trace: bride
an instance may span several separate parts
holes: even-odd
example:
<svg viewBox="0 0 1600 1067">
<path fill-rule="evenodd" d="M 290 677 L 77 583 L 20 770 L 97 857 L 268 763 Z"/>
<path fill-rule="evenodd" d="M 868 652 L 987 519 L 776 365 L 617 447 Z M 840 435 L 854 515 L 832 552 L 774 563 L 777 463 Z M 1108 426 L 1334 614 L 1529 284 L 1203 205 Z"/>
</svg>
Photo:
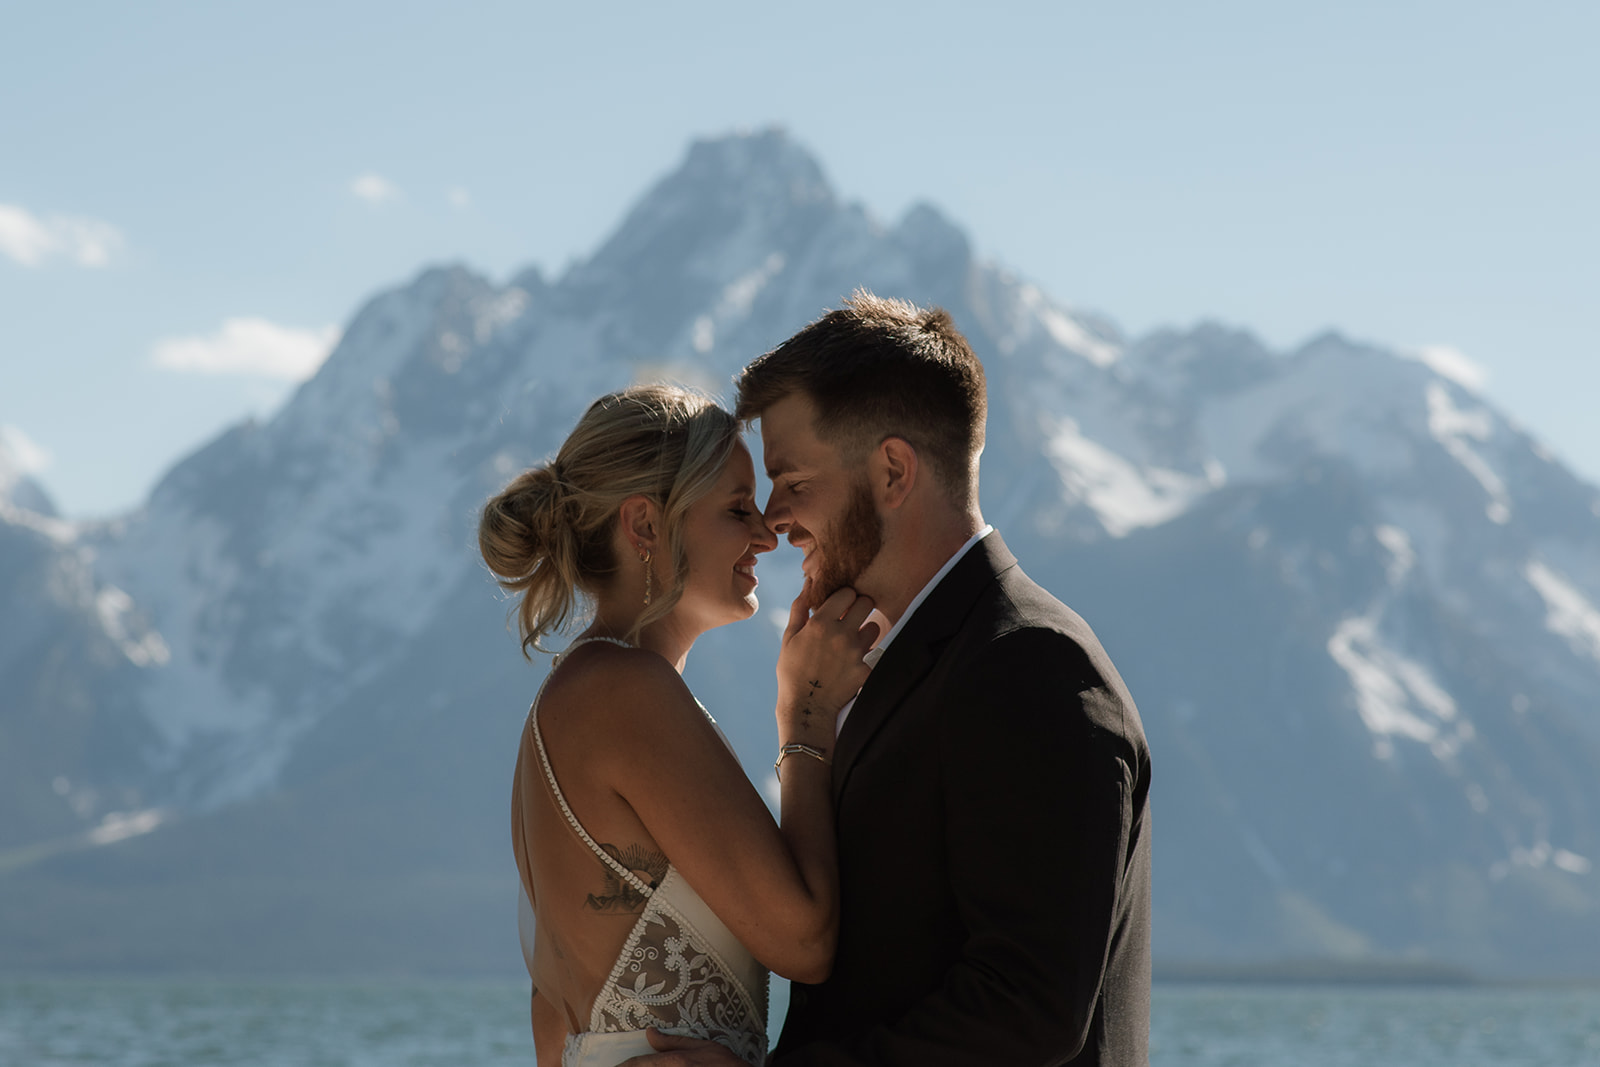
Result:
<svg viewBox="0 0 1600 1067">
<path fill-rule="evenodd" d="M 550 464 L 523 472 L 485 506 L 479 530 L 482 555 L 503 586 L 516 594 L 524 655 L 575 617 L 584 599 L 592 609 L 589 626 L 557 658 L 527 717 L 513 784 L 513 848 L 523 887 L 523 947 L 534 985 L 531 1014 L 538 1061 L 568 1067 L 604 1067 L 650 1051 L 645 1028 L 718 1041 L 757 1066 L 765 1057 L 767 969 L 801 982 L 818 983 L 830 970 L 840 912 L 829 781 L 835 718 L 868 675 L 861 658 L 876 637 L 868 599 L 842 589 L 810 614 L 797 599 L 781 642 L 776 710 L 782 817 L 775 823 L 715 723 L 680 678 L 688 653 L 701 632 L 754 615 L 757 555 L 777 545 L 755 501 L 754 467 L 732 416 L 704 396 L 672 386 L 639 386 L 603 397 L 592 404 Z"/>
</svg>

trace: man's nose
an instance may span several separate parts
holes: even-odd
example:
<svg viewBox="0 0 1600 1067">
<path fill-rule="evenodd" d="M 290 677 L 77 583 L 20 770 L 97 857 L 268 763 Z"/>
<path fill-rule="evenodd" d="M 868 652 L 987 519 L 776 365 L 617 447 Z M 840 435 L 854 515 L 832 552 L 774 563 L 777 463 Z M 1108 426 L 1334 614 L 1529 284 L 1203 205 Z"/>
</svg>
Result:
<svg viewBox="0 0 1600 1067">
<path fill-rule="evenodd" d="M 775 488 L 770 495 L 764 513 L 766 522 L 776 535 L 784 535 L 794 523 L 787 507 L 780 499 L 778 492 Z"/>
<path fill-rule="evenodd" d="M 759 513 L 753 517 L 757 528 L 752 537 L 751 546 L 755 552 L 761 552 L 772 551 L 777 547 L 779 532 L 774 530 L 763 514 Z"/>
</svg>

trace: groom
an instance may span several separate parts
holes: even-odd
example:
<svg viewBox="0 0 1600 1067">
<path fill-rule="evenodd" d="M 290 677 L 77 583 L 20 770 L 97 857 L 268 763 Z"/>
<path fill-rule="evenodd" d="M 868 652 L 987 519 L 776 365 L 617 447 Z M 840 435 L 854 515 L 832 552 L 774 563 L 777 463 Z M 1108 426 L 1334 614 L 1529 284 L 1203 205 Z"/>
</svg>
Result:
<svg viewBox="0 0 1600 1067">
<path fill-rule="evenodd" d="M 1136 706 L 1089 625 L 1027 577 L 978 507 L 978 458 L 983 446 L 986 400 L 983 367 L 946 313 L 859 293 L 744 369 L 738 381 L 738 416 L 759 421 L 772 494 L 765 511 L 769 524 L 802 551 L 814 605 L 846 584 L 871 597 L 891 624 L 870 680 L 841 717 L 832 771 L 838 833 L 842 917 L 836 961 L 825 983 L 792 986 L 790 1010 L 773 1062 L 779 1065 L 1144 1065 L 1148 1060 L 1150 870 L 1149 755 Z M 656 1066 L 737 1063 L 717 1045 L 658 1036 Z"/>
</svg>

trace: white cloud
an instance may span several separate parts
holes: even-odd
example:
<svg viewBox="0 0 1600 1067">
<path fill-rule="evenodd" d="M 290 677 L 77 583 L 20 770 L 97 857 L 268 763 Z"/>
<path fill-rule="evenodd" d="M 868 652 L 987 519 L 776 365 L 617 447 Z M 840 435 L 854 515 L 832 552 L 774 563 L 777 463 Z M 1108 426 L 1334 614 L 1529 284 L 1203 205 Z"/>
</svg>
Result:
<svg viewBox="0 0 1600 1067">
<path fill-rule="evenodd" d="M 352 180 L 349 187 L 353 194 L 372 205 L 380 205 L 401 199 L 401 193 L 398 187 L 381 175 L 370 172 L 359 176 Z"/>
<path fill-rule="evenodd" d="M 72 216 L 39 217 L 19 206 L 0 203 L 0 252 L 23 266 L 35 267 L 52 258 L 65 258 L 85 267 L 105 267 L 122 245 L 122 235 L 114 225 L 97 220 Z"/>
<path fill-rule="evenodd" d="M 1404 351 L 1404 355 L 1426 365 L 1436 373 L 1470 390 L 1479 391 L 1486 383 L 1489 376 L 1487 370 L 1454 347 L 1447 345 L 1423 345 Z"/>
<path fill-rule="evenodd" d="M 17 206 L 0 204 L 0 249 L 17 262 L 27 266 L 37 265 L 54 246 L 54 238 L 47 225 Z"/>
<path fill-rule="evenodd" d="M 469 190 L 458 186 L 448 190 L 446 196 L 450 205 L 457 209 L 465 209 L 471 206 L 472 200 Z"/>
<path fill-rule="evenodd" d="M 17 474 L 26 475 L 38 473 L 49 466 L 53 458 L 49 451 L 32 440 L 20 428 L 10 425 L 0 425 L 0 455 L 9 460 L 9 465 Z"/>
<path fill-rule="evenodd" d="M 259 318 L 242 317 L 226 319 L 217 333 L 207 336 L 192 336 L 161 339 L 152 347 L 155 365 L 171 370 L 223 375 L 247 375 L 298 381 L 311 377 L 330 353 L 341 335 L 338 326 L 330 325 L 315 329 L 299 329 L 283 326 Z"/>
</svg>

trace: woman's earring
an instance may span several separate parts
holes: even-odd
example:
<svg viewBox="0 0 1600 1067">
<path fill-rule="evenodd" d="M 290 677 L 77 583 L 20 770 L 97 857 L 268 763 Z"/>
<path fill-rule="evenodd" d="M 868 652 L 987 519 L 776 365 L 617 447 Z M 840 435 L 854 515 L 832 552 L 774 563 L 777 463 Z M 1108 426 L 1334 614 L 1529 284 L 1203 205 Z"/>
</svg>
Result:
<svg viewBox="0 0 1600 1067">
<path fill-rule="evenodd" d="M 646 551 L 640 556 L 645 567 L 645 579 L 646 581 L 643 601 L 646 608 L 651 604 L 652 596 L 652 576 L 651 561 L 652 557 L 650 552 Z"/>
</svg>

